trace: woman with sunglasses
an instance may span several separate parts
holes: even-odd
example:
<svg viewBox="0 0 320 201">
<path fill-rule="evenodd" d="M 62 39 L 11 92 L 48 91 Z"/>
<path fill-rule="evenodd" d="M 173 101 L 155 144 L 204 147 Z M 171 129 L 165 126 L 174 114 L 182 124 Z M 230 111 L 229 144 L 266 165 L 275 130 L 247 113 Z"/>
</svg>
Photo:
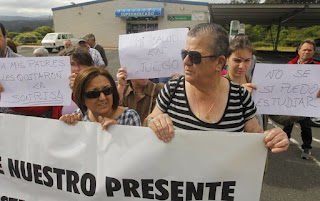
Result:
<svg viewBox="0 0 320 201">
<path fill-rule="evenodd" d="M 119 95 L 117 91 L 116 85 L 112 77 L 109 72 L 102 68 L 94 67 L 89 67 L 89 68 L 82 70 L 77 76 L 75 80 L 73 88 L 74 100 L 79 107 L 74 114 L 61 116 L 60 120 L 70 124 L 75 124 L 79 121 L 101 122 L 102 128 L 106 130 L 110 125 L 114 124 L 125 125 L 140 126 L 141 122 L 139 116 L 136 111 L 123 107 L 119 106 Z"/>
<path fill-rule="evenodd" d="M 144 123 L 154 131 L 159 138 L 165 142 L 169 142 L 174 136 L 174 129 L 199 130 L 218 130 L 230 132 L 242 132 L 263 133 L 255 117 L 256 109 L 252 100 L 249 92 L 237 84 L 221 76 L 222 69 L 226 62 L 229 44 L 228 34 L 220 25 L 212 24 L 198 24 L 189 31 L 186 44 L 186 48 L 182 51 L 182 55 L 185 75 L 177 79 L 170 80 L 164 87 L 160 93 L 157 100 L 157 105 L 153 111 L 146 119 Z M 289 143 L 287 136 L 280 128 L 275 128 L 269 131 L 266 131 L 267 135 L 264 140 L 265 146 L 269 148 L 274 152 L 281 152 L 287 150 Z"/>
</svg>

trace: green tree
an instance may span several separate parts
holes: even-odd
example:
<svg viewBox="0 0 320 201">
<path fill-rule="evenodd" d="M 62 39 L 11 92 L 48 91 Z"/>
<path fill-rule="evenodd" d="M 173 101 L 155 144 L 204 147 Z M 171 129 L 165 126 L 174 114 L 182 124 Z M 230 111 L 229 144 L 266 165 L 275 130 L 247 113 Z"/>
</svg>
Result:
<svg viewBox="0 0 320 201">
<path fill-rule="evenodd" d="M 19 44 L 31 44 L 29 43 L 35 44 L 39 42 L 37 41 L 41 38 L 42 38 L 41 34 L 40 34 L 36 32 L 24 32 L 26 33 L 21 33 L 13 38 L 14 43 Z"/>
<path fill-rule="evenodd" d="M 33 29 L 29 26 L 23 26 L 20 30 L 21 33 L 33 31 Z"/>
<path fill-rule="evenodd" d="M 265 3 L 274 3 L 285 4 L 289 4 L 287 3 L 291 4 L 298 3 L 296 4 L 303 3 L 308 3 L 313 4 L 313 3 L 317 4 L 315 3 L 320 3 L 320 0 L 265 0 L 264 4 Z"/>
<path fill-rule="evenodd" d="M 50 33 L 54 32 L 53 29 L 47 26 L 42 26 L 40 27 L 39 27 L 36 29 L 34 31 L 40 34 L 42 35 L 40 36 L 44 36 L 48 33 Z"/>
</svg>

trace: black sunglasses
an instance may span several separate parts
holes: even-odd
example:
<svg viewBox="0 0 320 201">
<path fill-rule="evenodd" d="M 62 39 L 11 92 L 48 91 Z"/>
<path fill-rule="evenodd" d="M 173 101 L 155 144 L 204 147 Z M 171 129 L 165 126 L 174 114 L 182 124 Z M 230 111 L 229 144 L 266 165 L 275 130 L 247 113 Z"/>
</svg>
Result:
<svg viewBox="0 0 320 201">
<path fill-rule="evenodd" d="M 107 87 L 109 88 L 104 88 L 104 89 L 100 91 L 96 90 L 84 92 L 84 96 L 87 98 L 91 99 L 98 98 L 100 96 L 101 92 L 106 96 L 109 95 L 113 93 L 113 87 Z"/>
<path fill-rule="evenodd" d="M 201 58 L 206 58 L 210 57 L 214 58 L 212 57 L 218 57 L 214 55 L 204 56 L 202 56 L 201 53 L 200 53 L 196 51 L 189 51 L 189 52 L 183 49 L 182 51 L 181 49 L 181 56 L 183 60 L 185 59 L 187 55 L 189 55 L 190 61 L 195 64 L 200 64 L 201 62 Z"/>
</svg>

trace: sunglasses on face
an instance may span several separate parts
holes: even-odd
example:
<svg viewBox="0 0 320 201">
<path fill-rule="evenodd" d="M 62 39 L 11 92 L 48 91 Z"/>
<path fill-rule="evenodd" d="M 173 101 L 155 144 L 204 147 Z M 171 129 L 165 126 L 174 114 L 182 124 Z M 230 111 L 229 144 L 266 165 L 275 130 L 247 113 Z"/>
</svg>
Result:
<svg viewBox="0 0 320 201">
<path fill-rule="evenodd" d="M 101 92 L 106 96 L 112 94 L 113 92 L 113 87 L 107 87 L 109 88 L 104 88 L 104 89 L 100 91 L 96 90 L 84 92 L 84 96 L 87 98 L 92 99 L 100 97 Z"/>
<path fill-rule="evenodd" d="M 196 51 L 191 51 L 181 50 L 181 56 L 183 60 L 185 59 L 188 54 L 189 56 L 190 61 L 194 64 L 199 64 L 201 63 L 201 59 L 204 58 L 213 57 L 211 58 L 216 57 L 218 56 L 212 55 L 206 56 L 202 56 L 201 53 L 200 53 Z"/>
</svg>

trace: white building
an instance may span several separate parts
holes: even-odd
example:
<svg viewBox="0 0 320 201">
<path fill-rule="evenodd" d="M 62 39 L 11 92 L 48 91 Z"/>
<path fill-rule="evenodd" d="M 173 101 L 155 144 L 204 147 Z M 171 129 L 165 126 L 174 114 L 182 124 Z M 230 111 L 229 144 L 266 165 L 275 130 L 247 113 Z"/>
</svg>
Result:
<svg viewBox="0 0 320 201">
<path fill-rule="evenodd" d="M 83 37 L 87 34 L 92 33 L 96 36 L 96 42 L 105 47 L 117 47 L 118 43 L 119 35 L 147 31 L 162 29 L 190 27 L 200 23 L 206 23 L 210 21 L 210 16 L 208 8 L 208 3 L 204 2 L 168 0 L 98 0 L 83 3 L 60 7 L 52 8 L 55 31 L 58 32 L 70 32 L 76 37 Z"/>
</svg>

